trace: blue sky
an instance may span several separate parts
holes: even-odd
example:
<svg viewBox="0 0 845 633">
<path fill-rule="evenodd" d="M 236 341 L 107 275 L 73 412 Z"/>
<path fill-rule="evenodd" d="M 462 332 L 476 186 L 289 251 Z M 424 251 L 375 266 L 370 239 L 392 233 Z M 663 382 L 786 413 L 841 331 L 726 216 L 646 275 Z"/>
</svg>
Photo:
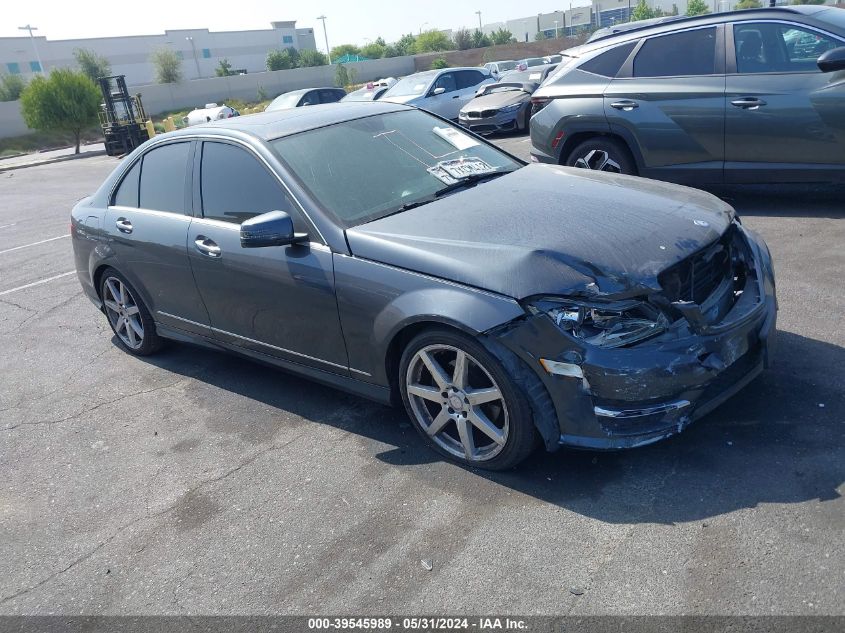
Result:
<svg viewBox="0 0 845 633">
<path fill-rule="evenodd" d="M 0 37 L 26 35 L 16 27 L 30 23 L 40 29 L 36 33 L 51 39 L 63 39 L 156 33 L 169 29 L 206 27 L 213 31 L 269 28 L 270 21 L 296 19 L 299 27 L 316 27 L 318 45 L 322 47 L 322 28 L 316 17 L 325 13 L 330 46 L 345 43 L 362 44 L 381 35 L 389 42 L 405 33 L 434 28 L 443 29 L 478 26 L 478 17 L 474 12 L 481 9 L 483 23 L 500 21 L 570 8 L 570 2 L 559 0 L 429 0 L 414 2 L 403 0 L 313 0 L 286 3 L 267 0 L 145 0 L 141 2 L 120 3 L 113 0 L 97 3 L 86 0 L 5 1 L 0 26 Z M 140 9 L 117 20 L 114 14 L 122 6 Z M 571 6 L 589 5 L 589 0 L 575 0 Z M 219 9 L 227 4 L 233 8 Z"/>
</svg>

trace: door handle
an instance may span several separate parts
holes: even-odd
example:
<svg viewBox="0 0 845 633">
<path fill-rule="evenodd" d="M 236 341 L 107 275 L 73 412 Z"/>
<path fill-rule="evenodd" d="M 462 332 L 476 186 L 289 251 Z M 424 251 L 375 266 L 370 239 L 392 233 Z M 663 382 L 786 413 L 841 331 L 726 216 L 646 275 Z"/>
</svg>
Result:
<svg viewBox="0 0 845 633">
<path fill-rule="evenodd" d="M 610 104 L 613 108 L 620 110 L 627 111 L 631 111 L 636 108 L 638 108 L 638 103 L 634 101 L 630 100 L 620 100 L 622 101 L 617 101 Z"/>
<path fill-rule="evenodd" d="M 133 230 L 133 226 L 129 220 L 123 217 L 119 217 L 115 223 L 116 228 L 121 232 L 126 234 L 130 234 Z"/>
<path fill-rule="evenodd" d="M 451 98 L 456 99 L 457 99 L 461 96 L 459 95 L 455 95 Z"/>
<path fill-rule="evenodd" d="M 216 258 L 221 256 L 221 249 L 214 241 L 204 236 L 200 235 L 195 240 L 195 247 L 197 251 L 206 256 Z"/>
<path fill-rule="evenodd" d="M 765 106 L 766 102 L 761 99 L 749 97 L 744 97 L 746 98 L 741 98 L 731 101 L 731 105 L 744 109 L 756 109 L 761 106 Z"/>
</svg>

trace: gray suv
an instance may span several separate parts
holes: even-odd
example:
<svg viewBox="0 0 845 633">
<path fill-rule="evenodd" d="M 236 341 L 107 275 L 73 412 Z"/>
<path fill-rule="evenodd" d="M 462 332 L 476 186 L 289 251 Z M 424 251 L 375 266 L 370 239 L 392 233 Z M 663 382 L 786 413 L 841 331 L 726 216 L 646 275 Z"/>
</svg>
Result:
<svg viewBox="0 0 845 633">
<path fill-rule="evenodd" d="M 741 183 L 845 180 L 845 24 L 845 10 L 820 6 L 795 6 L 717 14 L 648 25 L 609 35 L 565 52 L 563 62 L 532 98 L 531 140 L 533 161 L 606 170 L 683 183 Z"/>
</svg>

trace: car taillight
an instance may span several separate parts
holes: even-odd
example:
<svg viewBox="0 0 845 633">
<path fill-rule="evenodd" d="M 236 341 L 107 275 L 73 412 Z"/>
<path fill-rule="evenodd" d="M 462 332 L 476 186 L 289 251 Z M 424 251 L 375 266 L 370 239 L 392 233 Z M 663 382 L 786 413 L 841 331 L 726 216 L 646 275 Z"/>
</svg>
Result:
<svg viewBox="0 0 845 633">
<path fill-rule="evenodd" d="M 531 97 L 531 108 L 532 116 L 541 110 L 547 105 L 551 102 L 552 98 L 542 97 Z"/>
</svg>

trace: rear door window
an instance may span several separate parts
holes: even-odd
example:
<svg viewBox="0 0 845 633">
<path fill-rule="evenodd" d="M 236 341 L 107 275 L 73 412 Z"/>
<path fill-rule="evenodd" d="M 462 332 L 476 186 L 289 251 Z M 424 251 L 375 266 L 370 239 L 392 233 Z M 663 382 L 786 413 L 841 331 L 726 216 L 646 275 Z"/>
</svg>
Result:
<svg viewBox="0 0 845 633">
<path fill-rule="evenodd" d="M 694 76 L 716 74 L 716 27 L 708 27 L 653 37 L 645 41 L 634 59 L 633 76 L 642 77 Z"/>
<path fill-rule="evenodd" d="M 297 231 L 306 231 L 287 194 L 274 176 L 253 156 L 242 148 L 227 143 L 203 142 L 200 177 L 203 217 L 238 224 L 258 215 L 275 210 L 287 212 L 292 218 Z"/>
<path fill-rule="evenodd" d="M 141 162 L 139 159 L 124 177 L 115 194 L 113 204 L 119 206 L 137 208 L 139 200 L 139 180 L 141 168 Z"/>
<path fill-rule="evenodd" d="M 165 145 L 152 149 L 144 155 L 141 167 L 139 194 L 139 208 L 185 214 L 185 209 L 187 164 L 190 147 L 190 142 L 180 142 Z"/>
<path fill-rule="evenodd" d="M 638 42 L 634 41 L 617 46 L 604 52 L 582 64 L 579 68 L 584 71 L 601 76 L 612 78 L 616 76 Z"/>
</svg>

